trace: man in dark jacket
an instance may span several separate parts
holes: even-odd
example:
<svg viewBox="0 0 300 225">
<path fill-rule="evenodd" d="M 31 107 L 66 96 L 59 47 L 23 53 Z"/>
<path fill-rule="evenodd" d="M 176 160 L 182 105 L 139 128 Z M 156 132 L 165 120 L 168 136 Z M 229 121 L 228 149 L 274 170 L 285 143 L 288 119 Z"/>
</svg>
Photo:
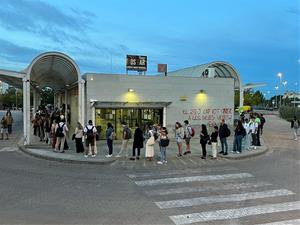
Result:
<svg viewBox="0 0 300 225">
<path fill-rule="evenodd" d="M 142 129 L 140 128 L 138 124 L 136 124 L 136 128 L 134 134 L 133 149 L 133 153 L 131 158 L 129 159 L 131 160 L 135 160 L 135 159 L 139 160 L 140 156 L 140 149 L 144 147 L 143 146 L 144 138 Z M 136 154 L 136 148 L 137 150 L 137 157 Z"/>
<path fill-rule="evenodd" d="M 228 127 L 227 124 L 226 124 L 224 119 L 221 119 L 221 121 L 219 129 L 219 136 L 221 144 L 222 151 L 218 153 L 225 155 L 229 154 L 228 153 L 228 149 L 227 138 L 230 134 L 229 134 L 230 132 Z M 225 152 L 224 149 L 224 145 L 225 147 Z"/>
</svg>

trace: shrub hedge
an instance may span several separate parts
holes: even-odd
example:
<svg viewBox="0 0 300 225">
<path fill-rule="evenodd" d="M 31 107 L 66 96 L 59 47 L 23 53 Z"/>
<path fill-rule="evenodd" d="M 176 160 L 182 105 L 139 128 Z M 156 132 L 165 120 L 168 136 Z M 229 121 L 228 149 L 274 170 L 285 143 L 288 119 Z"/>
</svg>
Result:
<svg viewBox="0 0 300 225">
<path fill-rule="evenodd" d="M 299 121 L 300 119 L 300 108 L 298 108 L 287 106 L 283 106 L 279 108 L 279 113 L 280 117 L 289 121 L 291 121 L 294 117 L 295 115 Z"/>
</svg>

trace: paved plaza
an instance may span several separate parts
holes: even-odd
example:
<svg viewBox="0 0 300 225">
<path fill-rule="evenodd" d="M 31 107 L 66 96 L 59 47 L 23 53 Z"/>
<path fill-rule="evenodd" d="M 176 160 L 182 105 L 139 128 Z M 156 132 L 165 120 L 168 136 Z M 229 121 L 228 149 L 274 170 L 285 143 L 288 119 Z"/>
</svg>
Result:
<svg viewBox="0 0 300 225">
<path fill-rule="evenodd" d="M 1 147 L 0 154 L 0 190 L 1 194 L 0 203 L 0 224 L 177 224 L 211 224 L 215 225 L 234 224 L 248 225 L 257 224 L 300 224 L 300 217 L 299 142 L 293 141 L 289 124 L 275 115 L 266 115 L 267 121 L 263 135 L 264 143 L 268 150 L 264 154 L 238 160 L 223 158 L 216 160 L 201 160 L 200 155 L 200 147 L 193 143 L 192 155 L 178 159 L 172 154 L 176 152 L 171 146 L 167 165 L 158 165 L 155 161 L 149 162 L 142 159 L 138 161 L 131 161 L 123 157 L 104 164 L 92 164 L 70 163 L 41 159 L 18 150 L 17 145 L 22 133 L 21 112 L 13 112 L 16 119 L 13 129 L 14 133 L 9 140 L 0 142 Z M 99 160 L 104 159 L 105 145 L 99 142 Z M 42 149 L 42 144 L 31 148 L 51 152 L 51 149 Z M 69 154 L 76 155 L 72 146 Z"/>
</svg>

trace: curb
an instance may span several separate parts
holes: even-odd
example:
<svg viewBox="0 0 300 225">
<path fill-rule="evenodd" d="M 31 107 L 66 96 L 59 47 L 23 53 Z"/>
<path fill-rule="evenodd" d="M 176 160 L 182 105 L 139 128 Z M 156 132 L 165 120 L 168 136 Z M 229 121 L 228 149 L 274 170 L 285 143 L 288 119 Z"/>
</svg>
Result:
<svg viewBox="0 0 300 225">
<path fill-rule="evenodd" d="M 101 161 L 97 161 L 79 160 L 68 159 L 53 157 L 50 156 L 37 154 L 30 151 L 23 145 L 18 143 L 17 145 L 20 150 L 26 154 L 27 154 L 36 158 L 52 161 L 60 162 L 64 163 L 77 164 L 84 164 L 101 165 L 105 165 L 113 163 L 117 159 L 112 158 L 105 160 Z"/>
<path fill-rule="evenodd" d="M 264 150 L 255 150 L 251 152 L 257 151 L 255 153 L 248 155 L 241 155 L 238 157 L 229 156 L 217 155 L 221 158 L 232 160 L 241 160 L 250 158 L 254 158 L 255 157 L 266 153 L 266 152 L 270 149 L 266 147 Z"/>
</svg>

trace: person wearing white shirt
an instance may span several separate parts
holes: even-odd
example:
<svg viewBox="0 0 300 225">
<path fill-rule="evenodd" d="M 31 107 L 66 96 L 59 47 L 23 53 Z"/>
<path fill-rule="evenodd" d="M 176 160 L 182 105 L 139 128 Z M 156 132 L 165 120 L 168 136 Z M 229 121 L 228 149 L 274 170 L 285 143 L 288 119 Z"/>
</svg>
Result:
<svg viewBox="0 0 300 225">
<path fill-rule="evenodd" d="M 243 124 L 244 128 L 246 132 L 246 134 L 244 138 L 245 148 L 245 149 L 250 150 L 250 140 L 251 136 L 250 129 L 250 124 L 248 119 L 246 118 Z"/>
<path fill-rule="evenodd" d="M 256 122 L 254 117 L 251 117 L 250 124 L 249 122 L 249 127 L 250 131 L 249 132 L 251 133 L 252 141 L 250 148 L 256 149 L 257 143 L 257 137 L 258 127 L 258 123 Z"/>
</svg>

